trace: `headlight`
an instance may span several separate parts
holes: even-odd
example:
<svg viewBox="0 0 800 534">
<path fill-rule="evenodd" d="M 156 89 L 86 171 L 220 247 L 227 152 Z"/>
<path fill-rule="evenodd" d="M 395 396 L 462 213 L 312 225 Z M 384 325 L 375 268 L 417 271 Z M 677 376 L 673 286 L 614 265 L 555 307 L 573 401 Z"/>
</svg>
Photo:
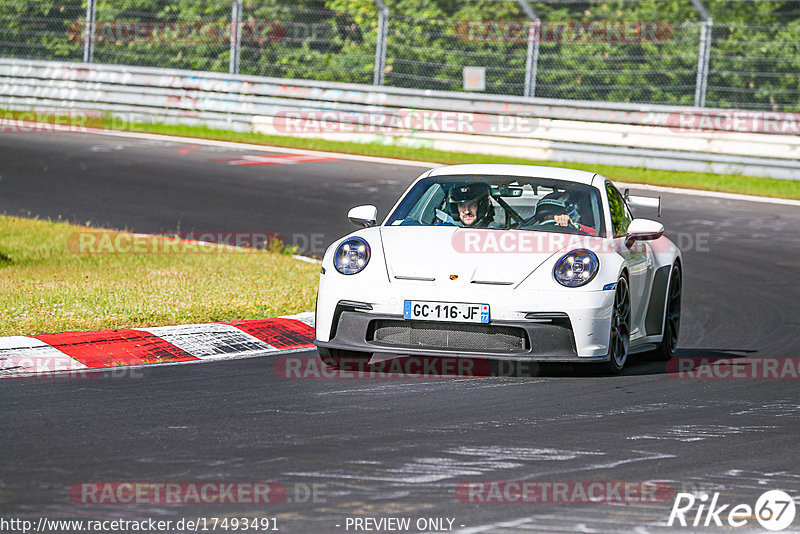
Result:
<svg viewBox="0 0 800 534">
<path fill-rule="evenodd" d="M 568 287 L 577 287 L 585 285 L 592 280 L 599 270 L 599 260 L 596 254 L 589 250 L 582 249 L 567 253 L 556 263 L 553 274 L 556 280 L 562 285 Z"/>
<path fill-rule="evenodd" d="M 365 268 L 369 261 L 370 257 L 370 248 L 368 243 L 363 239 L 359 237 L 351 237 L 342 242 L 337 248 L 333 260 L 334 265 L 337 271 L 345 275 L 356 274 Z"/>
</svg>

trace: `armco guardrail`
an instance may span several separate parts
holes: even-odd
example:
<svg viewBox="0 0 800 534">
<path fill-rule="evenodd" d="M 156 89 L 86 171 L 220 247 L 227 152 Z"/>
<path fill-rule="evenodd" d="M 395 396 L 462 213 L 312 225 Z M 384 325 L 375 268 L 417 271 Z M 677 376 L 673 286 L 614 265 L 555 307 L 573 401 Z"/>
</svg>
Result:
<svg viewBox="0 0 800 534">
<path fill-rule="evenodd" d="M 535 159 L 597 163 L 666 169 L 740 174 L 800 180 L 800 117 L 792 114 L 698 109 L 665 106 L 549 100 L 462 93 L 434 92 L 372 86 L 264 78 L 215 73 L 110 65 L 46 62 L 0 59 L 0 108 L 17 110 L 109 112 L 120 129 L 132 121 L 198 124 L 241 131 L 256 131 L 277 135 L 345 140 L 389 142 L 452 151 L 517 156 Z"/>
</svg>

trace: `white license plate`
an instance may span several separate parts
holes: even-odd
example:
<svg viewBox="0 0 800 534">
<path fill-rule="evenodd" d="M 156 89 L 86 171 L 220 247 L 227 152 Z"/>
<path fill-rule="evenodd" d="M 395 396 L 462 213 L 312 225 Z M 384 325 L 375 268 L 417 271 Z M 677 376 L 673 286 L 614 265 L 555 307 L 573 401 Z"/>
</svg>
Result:
<svg viewBox="0 0 800 534">
<path fill-rule="evenodd" d="M 490 308 L 488 304 L 455 303 L 432 301 L 414 301 L 406 300 L 404 303 L 404 319 L 410 319 L 438 321 L 482 323 L 489 323 L 490 319 Z"/>
</svg>

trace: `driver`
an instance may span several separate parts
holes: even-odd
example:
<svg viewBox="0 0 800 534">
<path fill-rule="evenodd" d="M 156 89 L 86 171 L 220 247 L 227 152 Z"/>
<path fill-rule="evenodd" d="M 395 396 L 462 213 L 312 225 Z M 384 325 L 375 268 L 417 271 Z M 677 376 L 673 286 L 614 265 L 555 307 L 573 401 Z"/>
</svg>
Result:
<svg viewBox="0 0 800 534">
<path fill-rule="evenodd" d="M 550 224 L 549 221 L 554 221 L 555 225 L 564 227 L 569 226 L 590 235 L 597 235 L 597 231 L 594 228 L 580 224 L 580 215 L 576 205 L 570 199 L 568 193 L 552 193 L 547 195 L 537 203 L 533 219 L 535 224 Z"/>
<path fill-rule="evenodd" d="M 451 214 L 456 221 L 460 221 L 464 227 L 488 227 L 494 223 L 494 208 L 490 200 L 491 188 L 487 183 L 477 182 L 465 184 L 456 184 L 450 190 L 448 197 L 448 202 Z"/>
</svg>

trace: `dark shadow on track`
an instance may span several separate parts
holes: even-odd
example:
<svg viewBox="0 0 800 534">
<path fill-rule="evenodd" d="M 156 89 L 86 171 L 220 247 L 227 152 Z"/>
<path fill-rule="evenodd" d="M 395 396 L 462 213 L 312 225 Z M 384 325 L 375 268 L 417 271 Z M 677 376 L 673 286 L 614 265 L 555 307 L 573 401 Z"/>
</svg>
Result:
<svg viewBox="0 0 800 534">
<path fill-rule="evenodd" d="M 439 357 L 417 356 L 398 356 L 366 364 L 356 361 L 346 363 L 338 370 L 330 370 L 342 378 L 390 379 L 479 378 L 505 377 L 514 378 L 560 377 L 581 378 L 609 377 L 602 365 L 591 363 L 553 363 L 526 361 L 514 361 L 462 356 L 443 356 Z M 758 351 L 742 349 L 679 349 L 668 367 L 666 362 L 653 360 L 649 353 L 631 355 L 621 376 L 634 376 L 668 374 L 673 373 L 677 366 L 677 362 L 689 360 L 695 365 L 721 360 L 731 360 L 745 357 L 749 354 Z"/>
<path fill-rule="evenodd" d="M 668 367 L 667 362 L 655 360 L 649 352 L 630 355 L 623 371 L 619 376 L 642 376 L 647 375 L 670 374 L 673 368 L 677 368 L 677 362 L 683 360 L 692 360 L 694 364 L 704 360 L 713 361 L 724 359 L 728 360 L 747 357 L 747 354 L 758 351 L 741 349 L 678 349 Z M 608 376 L 601 365 L 597 364 L 543 364 L 541 372 L 536 376 L 561 377 L 589 377 Z"/>
</svg>

